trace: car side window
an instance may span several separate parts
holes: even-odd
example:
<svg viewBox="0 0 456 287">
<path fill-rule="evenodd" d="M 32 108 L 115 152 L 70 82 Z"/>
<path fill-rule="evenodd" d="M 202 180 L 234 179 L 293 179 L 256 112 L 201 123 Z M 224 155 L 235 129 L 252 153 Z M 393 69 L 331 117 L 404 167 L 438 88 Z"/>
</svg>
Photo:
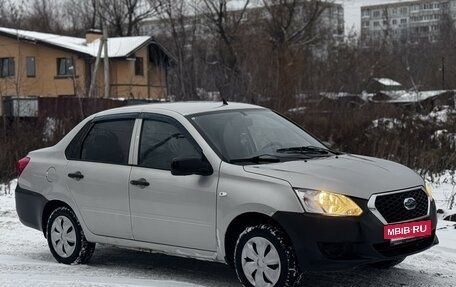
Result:
<svg viewBox="0 0 456 287">
<path fill-rule="evenodd" d="M 81 160 L 117 164 L 128 164 L 128 160 L 130 147 L 131 137 L 135 119 L 123 119 L 121 120 L 115 120 L 99 122 L 95 123 L 82 144 L 81 156 Z"/>
<path fill-rule="evenodd" d="M 142 167 L 165 170 L 171 170 L 171 164 L 174 158 L 181 157 L 201 157 L 201 153 L 194 146 L 186 133 L 182 132 L 183 128 L 179 127 L 172 123 L 165 121 L 149 119 L 143 120 L 139 150 L 138 165 Z"/>
</svg>

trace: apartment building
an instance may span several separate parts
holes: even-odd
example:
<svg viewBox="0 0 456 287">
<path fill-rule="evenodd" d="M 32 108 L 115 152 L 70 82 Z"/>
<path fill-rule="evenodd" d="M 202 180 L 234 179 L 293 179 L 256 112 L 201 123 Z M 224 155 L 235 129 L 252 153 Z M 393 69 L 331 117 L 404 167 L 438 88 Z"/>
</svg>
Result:
<svg viewBox="0 0 456 287">
<path fill-rule="evenodd" d="M 321 1 L 320 5 L 324 5 L 324 9 L 315 26 L 321 32 L 325 32 L 320 34 L 332 39 L 343 41 L 344 33 L 344 9 L 342 3 Z M 206 39 L 210 37 L 211 33 L 207 18 L 204 14 L 203 9 L 199 9 L 192 7 L 186 14 L 180 23 L 175 18 L 177 28 L 185 28 L 175 32 L 182 34 L 194 35 L 198 38 Z M 168 19 L 162 19 L 158 17 L 143 20 L 140 24 L 140 31 L 141 35 L 171 36 L 171 31 L 169 27 Z M 253 18 L 257 23 L 269 16 L 265 6 L 251 4 L 247 8 L 240 21 L 247 22 Z M 243 8 L 243 5 L 228 6 L 228 10 L 236 19 Z M 302 17 L 307 14 L 302 10 L 306 9 L 307 1 L 299 1 L 296 17 Z M 255 27 L 249 27 L 249 30 L 255 31 Z M 306 21 L 306 19 L 295 19 L 299 21 Z"/>
<path fill-rule="evenodd" d="M 366 44 L 381 41 L 379 40 L 388 39 L 405 43 L 418 43 L 424 41 L 433 42 L 438 41 L 441 30 L 447 25 L 456 19 L 456 0 L 419 0 L 417 1 L 412 1 L 382 4 L 365 6 L 361 7 L 361 39 Z"/>
</svg>

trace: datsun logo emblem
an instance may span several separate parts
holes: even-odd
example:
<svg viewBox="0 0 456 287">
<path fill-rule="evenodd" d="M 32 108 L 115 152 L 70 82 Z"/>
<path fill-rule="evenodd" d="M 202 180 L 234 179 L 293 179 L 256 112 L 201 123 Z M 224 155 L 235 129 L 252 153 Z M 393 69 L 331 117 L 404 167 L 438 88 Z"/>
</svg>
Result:
<svg viewBox="0 0 456 287">
<path fill-rule="evenodd" d="M 411 197 L 404 199 L 404 207 L 408 210 L 412 210 L 416 208 L 417 207 L 417 203 L 415 199 Z"/>
</svg>

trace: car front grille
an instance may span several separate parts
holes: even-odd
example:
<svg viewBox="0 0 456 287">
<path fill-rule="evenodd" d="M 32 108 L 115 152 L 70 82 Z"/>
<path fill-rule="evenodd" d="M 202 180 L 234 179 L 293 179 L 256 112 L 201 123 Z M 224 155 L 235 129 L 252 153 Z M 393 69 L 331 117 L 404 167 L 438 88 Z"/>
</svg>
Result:
<svg viewBox="0 0 456 287">
<path fill-rule="evenodd" d="M 388 193 L 383 195 L 381 194 L 377 195 L 375 199 L 375 207 L 387 223 L 393 223 L 407 221 L 424 217 L 428 214 L 429 207 L 429 203 L 428 196 L 422 188 L 417 188 L 411 190 L 400 192 Z M 405 207 L 404 201 L 408 198 L 413 198 L 416 202 L 416 208 L 409 210 Z"/>
</svg>

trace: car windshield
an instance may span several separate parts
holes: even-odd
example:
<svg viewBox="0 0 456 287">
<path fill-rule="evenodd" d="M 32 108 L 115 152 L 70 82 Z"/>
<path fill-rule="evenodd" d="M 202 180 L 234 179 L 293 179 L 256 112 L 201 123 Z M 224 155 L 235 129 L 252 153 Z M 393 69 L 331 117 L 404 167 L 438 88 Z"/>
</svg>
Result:
<svg viewBox="0 0 456 287">
<path fill-rule="evenodd" d="M 325 146 L 298 126 L 272 111 L 264 109 L 254 109 L 250 110 L 238 110 L 192 115 L 190 119 L 210 145 L 229 162 L 241 164 L 248 163 L 266 163 L 282 161 L 288 159 L 304 158 L 306 159 L 315 157 L 328 156 L 330 152 Z"/>
</svg>

